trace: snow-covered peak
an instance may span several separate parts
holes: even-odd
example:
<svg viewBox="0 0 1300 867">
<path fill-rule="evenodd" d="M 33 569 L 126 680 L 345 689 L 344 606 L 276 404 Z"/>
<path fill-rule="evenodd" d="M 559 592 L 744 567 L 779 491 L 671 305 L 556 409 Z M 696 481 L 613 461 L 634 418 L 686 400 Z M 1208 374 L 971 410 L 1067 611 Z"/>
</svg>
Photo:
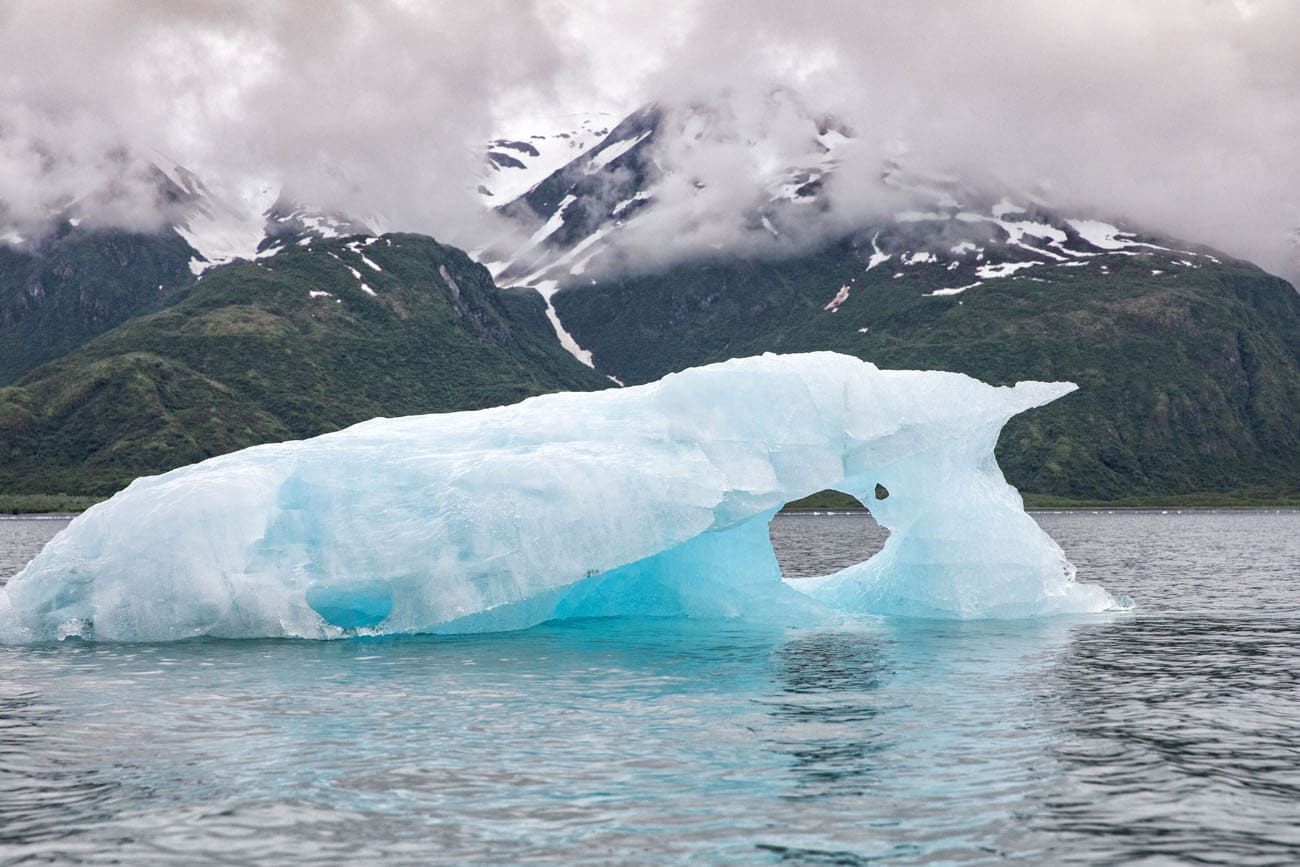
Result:
<svg viewBox="0 0 1300 867">
<path fill-rule="evenodd" d="M 308 246 L 312 241 L 357 235 L 374 235 L 374 229 L 365 222 L 334 210 L 329 210 L 313 204 L 298 202 L 281 195 L 265 213 L 265 226 L 264 237 L 257 247 L 257 255 L 270 255 L 279 250 L 292 245 Z"/>
<path fill-rule="evenodd" d="M 209 268 L 240 259 L 255 259 L 266 235 L 266 214 L 277 198 L 272 184 L 252 184 L 229 199 L 211 193 L 199 180 L 196 187 L 199 194 L 188 211 L 175 225 L 176 230 L 197 253 L 190 266 L 193 273 L 198 274 Z M 180 177 L 198 179 L 191 172 Z"/>
<path fill-rule="evenodd" d="M 362 221 L 325 208 L 290 201 L 279 192 L 279 184 L 269 181 L 246 181 L 241 184 L 211 183 L 192 170 L 156 150 L 143 157 L 124 151 L 115 158 L 120 167 L 117 181 L 56 203 L 43 226 L 0 226 L 0 243 L 34 249 L 50 232 L 93 231 L 108 226 L 132 225 L 131 216 L 146 210 L 161 217 L 161 223 L 146 226 L 142 231 L 174 231 L 195 250 L 189 268 L 196 276 L 210 268 L 239 259 L 249 260 L 269 255 L 292 244 L 306 244 L 314 240 L 357 234 L 372 234 L 380 228 L 377 220 Z M 5 212 L 0 202 L 0 217 Z"/>
<path fill-rule="evenodd" d="M 173 227 L 196 252 L 190 266 L 196 276 L 213 267 L 241 259 L 248 260 L 269 256 L 289 246 L 309 244 L 313 241 L 359 234 L 374 234 L 375 229 L 368 223 L 320 206 L 294 201 L 278 191 L 278 185 L 267 181 L 251 182 L 224 194 L 217 194 L 194 172 L 158 154 L 155 160 L 156 168 L 170 186 L 174 197 L 184 204 L 176 210 Z"/>
<path fill-rule="evenodd" d="M 498 280 L 506 284 L 531 285 L 547 279 L 562 282 L 586 273 L 618 237 L 658 203 L 665 184 L 671 186 L 678 200 L 682 190 L 710 196 L 709 184 L 698 176 L 699 168 L 725 159 L 744 159 L 744 171 L 758 182 L 757 196 L 745 207 L 746 219 L 776 238 L 782 232 L 775 212 L 790 205 L 804 205 L 817 201 L 823 180 L 838 164 L 841 152 L 853 139 L 853 132 L 830 115 L 815 115 L 788 95 L 776 94 L 767 102 L 740 112 L 724 101 L 668 107 L 650 103 L 612 126 L 604 137 L 544 179 L 534 183 L 516 201 L 496 206 L 525 230 L 513 247 L 487 249 L 483 257 Z"/>
<path fill-rule="evenodd" d="M 525 194 L 537 184 L 599 143 L 618 122 L 618 116 L 598 112 L 589 114 L 568 114 L 544 120 L 526 131 L 516 130 L 489 143 L 487 151 L 487 168 L 479 188 L 479 194 L 487 205 L 494 207 L 509 203 Z"/>
</svg>

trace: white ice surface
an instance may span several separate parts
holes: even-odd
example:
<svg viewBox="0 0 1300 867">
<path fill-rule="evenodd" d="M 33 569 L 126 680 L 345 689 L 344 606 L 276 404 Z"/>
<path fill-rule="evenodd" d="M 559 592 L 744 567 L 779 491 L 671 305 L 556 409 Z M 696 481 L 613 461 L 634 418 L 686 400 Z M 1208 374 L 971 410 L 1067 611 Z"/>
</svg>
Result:
<svg viewBox="0 0 1300 867">
<path fill-rule="evenodd" d="M 312 439 L 259 446 L 141 480 L 76 518 L 0 593 L 0 638 L 9 642 L 53 640 L 71 634 L 94 640 L 164 640 L 206 635 L 336 637 L 355 631 L 391 633 L 488 631 L 522 628 L 553 618 L 628 615 L 762 618 L 791 625 L 865 613 L 925 617 L 1021 617 L 1105 610 L 1116 603 L 1102 588 L 1076 583 L 1064 553 L 1023 510 L 1020 496 L 1003 479 L 992 450 L 1008 418 L 1073 391 L 1072 384 L 1032 382 L 996 388 L 956 373 L 882 370 L 852 357 L 824 352 L 735 360 L 673 374 L 656 383 L 600 392 L 552 394 L 481 411 L 374 420 Z M 768 521 L 784 503 L 829 487 L 861 498 L 891 534 L 883 550 L 866 562 L 822 578 L 783 581 L 767 534 Z M 874 499 L 877 483 L 888 489 L 888 498 Z"/>
</svg>

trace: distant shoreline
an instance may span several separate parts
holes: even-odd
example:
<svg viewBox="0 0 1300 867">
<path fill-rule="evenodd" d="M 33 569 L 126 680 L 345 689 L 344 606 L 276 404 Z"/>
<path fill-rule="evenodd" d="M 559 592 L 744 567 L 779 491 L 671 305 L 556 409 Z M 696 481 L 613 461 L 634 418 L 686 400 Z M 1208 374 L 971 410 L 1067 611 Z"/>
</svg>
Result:
<svg viewBox="0 0 1300 867">
<path fill-rule="evenodd" d="M 1268 492 L 1237 491 L 1214 494 L 1204 493 L 1178 495 L 1123 498 L 1112 501 L 1074 500 L 1058 496 L 1032 493 L 1021 494 L 1027 511 L 1113 511 L 1158 512 L 1170 510 L 1195 511 L 1236 511 L 1291 510 L 1300 509 L 1300 496 Z M 822 511 L 858 511 L 864 508 L 863 504 L 849 495 L 836 491 L 824 491 L 790 503 L 782 511 L 786 513 Z"/>
<path fill-rule="evenodd" d="M 1220 502 L 1208 502 L 1199 495 L 1188 496 L 1187 500 L 1160 502 L 1124 500 L 1112 502 L 1100 501 L 1072 501 L 1040 495 L 1024 495 L 1025 509 L 1030 512 L 1105 512 L 1110 513 L 1217 512 L 1300 512 L 1300 499 L 1257 500 L 1229 497 Z M 104 498 L 57 495 L 0 495 L 0 520 L 25 518 L 32 519 L 70 519 Z M 788 515 L 843 514 L 866 512 L 867 508 L 853 498 L 838 492 L 823 492 L 786 505 L 779 513 Z"/>
<path fill-rule="evenodd" d="M 108 497 L 102 496 L 71 495 L 59 493 L 55 494 L 12 494 L 0 493 L 0 515 L 47 514 L 77 514 Z"/>
</svg>

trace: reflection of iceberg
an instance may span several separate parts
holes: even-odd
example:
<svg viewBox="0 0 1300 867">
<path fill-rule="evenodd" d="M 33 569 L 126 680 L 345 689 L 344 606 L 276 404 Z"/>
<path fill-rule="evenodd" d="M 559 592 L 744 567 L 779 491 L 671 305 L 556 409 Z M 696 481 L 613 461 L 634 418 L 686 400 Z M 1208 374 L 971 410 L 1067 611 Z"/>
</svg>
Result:
<svg viewBox="0 0 1300 867">
<path fill-rule="evenodd" d="M 999 430 L 1012 415 L 1070 392 L 1073 385 L 1029 382 L 998 389 L 954 373 L 879 370 L 850 356 L 815 354 L 750 358 L 689 370 L 645 386 L 603 392 L 547 395 L 493 410 L 371 421 L 309 440 L 260 446 L 142 480 L 76 519 L 0 594 L 0 635 L 7 640 L 41 640 L 75 632 L 102 639 L 153 640 L 203 635 L 328 637 L 352 629 L 398 632 L 486 631 L 529 626 L 556 617 L 619 615 L 757 616 L 804 621 L 831 607 L 852 612 L 954 617 L 1009 617 L 1105 609 L 1112 599 L 1098 587 L 1076 584 L 1061 549 L 1028 517 L 992 457 Z M 785 502 L 825 488 L 843 489 L 862 498 L 893 535 L 877 557 L 827 578 L 784 584 L 767 536 L 767 521 Z M 889 489 L 887 500 L 873 499 L 877 483 Z"/>
</svg>

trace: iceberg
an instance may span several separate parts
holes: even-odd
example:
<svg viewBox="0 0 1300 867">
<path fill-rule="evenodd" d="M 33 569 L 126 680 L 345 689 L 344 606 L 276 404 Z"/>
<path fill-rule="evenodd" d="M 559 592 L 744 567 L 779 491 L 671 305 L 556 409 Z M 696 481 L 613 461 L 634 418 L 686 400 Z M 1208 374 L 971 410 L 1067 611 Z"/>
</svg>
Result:
<svg viewBox="0 0 1300 867">
<path fill-rule="evenodd" d="M 204 636 L 329 638 L 358 634 L 481 632 L 525 628 L 551 619 L 606 616 L 756 617 L 795 625 L 855 615 L 963 618 L 1012 618 L 1106 610 L 1117 604 L 1102 588 L 1079 583 L 1061 548 L 1024 512 L 1020 496 L 1004 479 L 993 454 L 1000 429 L 1014 415 L 1074 391 L 1070 383 L 1023 382 L 999 388 L 956 373 L 885 370 L 850 356 L 819 352 L 744 358 L 682 371 L 646 385 L 597 392 L 548 394 L 500 408 L 369 421 L 306 440 L 256 446 L 137 481 L 76 518 L 0 591 L 0 641 L 46 641 L 74 635 L 93 640 L 156 641 Z M 768 538 L 768 522 L 785 503 L 829 487 L 854 494 L 891 533 L 884 549 L 867 561 L 823 578 L 784 581 Z"/>
</svg>

